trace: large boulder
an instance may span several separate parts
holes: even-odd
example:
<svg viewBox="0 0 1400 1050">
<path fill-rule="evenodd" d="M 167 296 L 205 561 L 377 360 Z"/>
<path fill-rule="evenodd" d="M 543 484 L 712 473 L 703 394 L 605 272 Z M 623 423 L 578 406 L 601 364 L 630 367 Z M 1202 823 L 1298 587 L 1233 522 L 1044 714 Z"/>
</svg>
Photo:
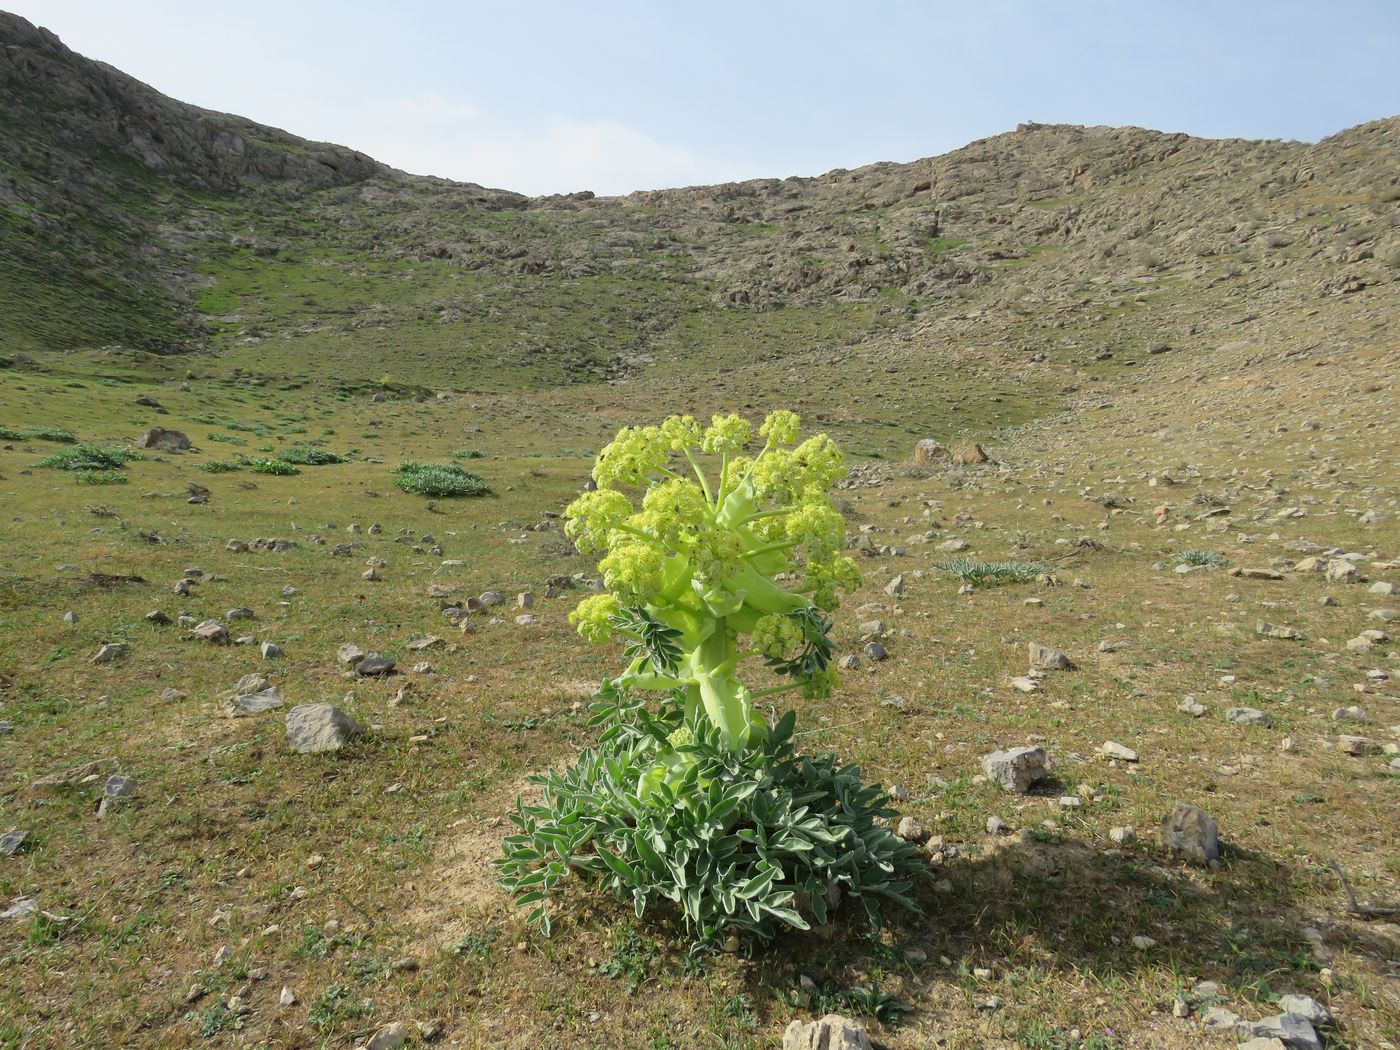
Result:
<svg viewBox="0 0 1400 1050">
<path fill-rule="evenodd" d="M 1170 852 L 1203 865 L 1215 860 L 1220 856 L 1220 846 L 1216 822 L 1203 810 L 1198 807 L 1179 802 L 1163 820 L 1160 827 L 1162 846 Z"/>
<path fill-rule="evenodd" d="M 167 452 L 179 452 L 188 451 L 192 446 L 187 436 L 183 432 L 158 427 L 151 427 L 136 442 L 138 448 Z"/>
<path fill-rule="evenodd" d="M 982 758 L 983 770 L 986 776 L 1008 790 L 1018 794 L 1025 794 L 1034 783 L 1048 776 L 1050 764 L 1049 756 L 1042 747 L 1018 747 L 1007 750 L 998 750 Z"/>
<path fill-rule="evenodd" d="M 917 466 L 929 467 L 949 464 L 952 460 L 952 455 L 948 449 L 931 438 L 926 438 L 918 441 L 914 447 L 913 464 Z"/>
</svg>

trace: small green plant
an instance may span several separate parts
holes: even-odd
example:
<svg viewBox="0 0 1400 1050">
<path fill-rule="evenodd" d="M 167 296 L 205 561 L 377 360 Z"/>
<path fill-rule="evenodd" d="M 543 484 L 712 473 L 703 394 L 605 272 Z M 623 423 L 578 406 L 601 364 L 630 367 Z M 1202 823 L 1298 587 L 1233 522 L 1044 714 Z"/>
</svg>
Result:
<svg viewBox="0 0 1400 1050">
<path fill-rule="evenodd" d="M 448 497 L 469 497 L 489 494 L 491 490 L 481 477 L 454 464 L 428 464 L 410 461 L 401 464 L 392 471 L 399 488 L 408 493 L 437 498 Z"/>
<path fill-rule="evenodd" d="M 345 463 L 346 459 L 338 454 L 312 446 L 292 446 L 282 451 L 279 455 L 279 459 L 283 462 L 300 465 L 315 466 Z"/>
<path fill-rule="evenodd" d="M 138 458 L 136 454 L 122 449 L 109 448 L 88 444 L 77 444 L 53 454 L 40 461 L 38 466 L 45 468 L 69 471 L 96 471 L 119 470 L 128 462 Z"/>
<path fill-rule="evenodd" d="M 612 941 L 612 955 L 597 966 L 597 972 L 603 977 L 623 980 L 628 995 L 634 994 L 639 986 L 650 974 L 660 960 L 660 951 L 656 943 L 643 937 L 634 926 L 626 926 L 614 934 Z"/>
<path fill-rule="evenodd" d="M 248 443 L 243 439 L 234 435 L 218 433 L 209 433 L 208 440 L 216 442 L 225 443 L 240 446 L 246 445 Z"/>
<path fill-rule="evenodd" d="M 77 441 L 76 436 L 70 432 L 59 428 L 45 425 L 39 425 L 23 431 L 9 426 L 0 426 L 0 439 L 9 440 L 43 440 L 58 443 L 72 444 Z"/>
<path fill-rule="evenodd" d="M 213 460 L 201 464 L 199 468 L 201 471 L 213 474 L 237 472 L 242 469 L 242 464 L 235 461 Z"/>
<path fill-rule="evenodd" d="M 462 449 L 448 453 L 452 459 L 471 460 L 484 458 L 485 454 L 478 450 L 472 449 Z"/>
<path fill-rule="evenodd" d="M 963 558 L 955 558 L 933 564 L 933 568 L 947 573 L 975 586 L 992 586 L 1011 583 L 1029 582 L 1052 572 L 1051 567 L 1041 563 L 999 562 L 984 562 Z"/>
<path fill-rule="evenodd" d="M 255 458 L 248 461 L 247 465 L 248 469 L 256 473 L 279 476 L 291 476 L 300 474 L 300 470 L 292 464 L 276 458 Z"/>
<path fill-rule="evenodd" d="M 368 999 L 355 999 L 351 987 L 341 984 L 332 984 L 308 1010 L 307 1019 L 312 1026 L 321 1029 L 331 1028 L 345 1021 L 369 1016 L 373 1011 L 373 1002 Z"/>
<path fill-rule="evenodd" d="M 626 428 L 599 455 L 593 473 L 597 489 L 578 498 L 566 511 L 566 534 L 585 552 L 600 552 L 605 592 L 585 598 L 570 618 L 593 643 L 622 642 L 628 667 L 595 696 L 590 724 L 602 729 L 598 748 L 585 750 L 571 767 L 529 778 L 544 789 L 540 804 L 518 803 L 513 819 L 520 831 L 506 838 L 497 869 L 502 883 L 547 934 L 549 893 L 570 873 L 583 874 L 630 901 L 639 919 L 652 907 L 674 906 L 699 944 L 713 944 L 731 929 L 768 940 L 781 929 L 825 923 L 842 897 L 859 900 L 871 925 L 879 926 L 883 903 L 918 908 L 906 894 L 927 871 L 915 846 L 896 837 L 885 822 L 894 814 L 881 787 L 863 784 L 859 768 L 796 751 L 792 711 L 769 726 L 757 701 L 796 689 L 809 699 L 827 696 L 835 683 L 828 613 L 860 578 L 845 550 L 845 522 L 830 502 L 829 489 L 844 472 L 843 456 L 826 434 L 796 444 L 800 422 L 793 412 L 777 411 L 764 421 L 762 450 L 749 457 L 750 423 L 736 415 L 716 416 L 706 430 L 690 417 L 671 416 L 660 427 Z M 761 661 L 774 683 L 752 690 L 739 675 L 745 661 Z M 719 458 L 717 477 L 700 468 L 701 454 Z M 639 509 L 617 485 L 643 489 Z M 640 693 L 660 694 L 655 709 Z"/>
<path fill-rule="evenodd" d="M 1174 557 L 1176 564 L 1202 567 L 1219 568 L 1224 567 L 1227 563 L 1226 559 L 1216 551 L 1191 549 L 1178 552 Z"/>
<path fill-rule="evenodd" d="M 80 470 L 75 473 L 75 481 L 81 484 L 102 485 L 125 484 L 129 482 L 128 476 L 122 471 L 118 469 L 109 469 L 107 470 Z"/>
</svg>

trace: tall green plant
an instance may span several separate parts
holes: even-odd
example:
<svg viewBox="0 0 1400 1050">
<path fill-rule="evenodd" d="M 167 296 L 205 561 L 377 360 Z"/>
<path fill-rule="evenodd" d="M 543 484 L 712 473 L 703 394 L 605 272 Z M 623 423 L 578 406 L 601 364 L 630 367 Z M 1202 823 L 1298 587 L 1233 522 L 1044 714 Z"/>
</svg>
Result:
<svg viewBox="0 0 1400 1050">
<path fill-rule="evenodd" d="M 532 778 L 545 789 L 543 805 L 520 806 L 498 870 L 534 920 L 547 928 L 550 891 L 573 870 L 590 874 L 633 900 L 639 917 L 651 903 L 669 899 L 704 941 L 733 926 L 767 937 L 783 925 L 806 928 L 809 916 L 824 922 L 830 903 L 844 892 L 862 897 L 871 921 L 878 921 L 880 899 L 911 904 L 905 893 L 920 865 L 915 848 L 892 835 L 883 820 L 893 814 L 879 788 L 861 786 L 859 769 L 796 754 L 792 713 L 770 726 L 758 702 L 791 691 L 812 699 L 827 695 L 835 684 L 829 614 L 860 578 L 845 550 L 844 520 L 831 504 L 829 490 L 845 470 L 841 453 L 824 433 L 798 443 L 800 421 L 792 411 L 775 411 L 760 428 L 761 447 L 750 451 L 751 425 L 738 415 L 716 415 L 707 429 L 690 417 L 672 416 L 659 426 L 624 428 L 596 459 L 595 487 L 568 507 L 566 532 L 582 552 L 599 553 L 605 591 L 583 600 L 570 617 L 585 638 L 599 644 L 621 641 L 627 666 L 599 692 L 592 723 L 603 728 L 599 749 L 584 752 L 572 769 Z"/>
</svg>

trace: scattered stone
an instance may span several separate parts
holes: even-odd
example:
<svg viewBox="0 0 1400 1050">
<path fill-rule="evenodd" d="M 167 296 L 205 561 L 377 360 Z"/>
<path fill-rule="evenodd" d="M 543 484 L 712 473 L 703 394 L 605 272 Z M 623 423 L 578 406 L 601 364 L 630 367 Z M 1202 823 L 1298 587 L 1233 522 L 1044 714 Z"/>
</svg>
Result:
<svg viewBox="0 0 1400 1050">
<path fill-rule="evenodd" d="M 1364 709 L 1358 706 L 1353 705 L 1338 708 L 1332 712 L 1332 721 L 1346 721 L 1362 723 L 1367 723 L 1369 719 Z"/>
<path fill-rule="evenodd" d="M 370 1039 L 366 1045 L 366 1050 L 399 1050 L 406 1043 L 409 1033 L 407 1026 L 400 1022 L 393 1022 L 380 1028 Z"/>
<path fill-rule="evenodd" d="M 986 824 L 986 831 L 988 835 L 999 836 L 1010 834 L 1011 829 L 1003 819 L 995 815 L 987 817 Z"/>
<path fill-rule="evenodd" d="M 842 669 L 854 670 L 860 668 L 862 665 L 861 657 L 856 654 L 847 654 L 838 660 L 838 666 Z"/>
<path fill-rule="evenodd" d="M 893 597 L 902 597 L 905 592 L 905 578 L 903 574 L 899 574 L 889 581 L 884 588 L 885 593 Z"/>
<path fill-rule="evenodd" d="M 1306 636 L 1294 628 L 1283 625 L 1272 624 L 1265 621 L 1259 621 L 1256 625 L 1256 634 L 1262 637 L 1283 640 L 1304 640 Z"/>
<path fill-rule="evenodd" d="M 1144 951 L 1156 947 L 1158 942 L 1154 939 L 1145 935 L 1134 935 L 1131 939 L 1132 944 L 1139 950 Z"/>
<path fill-rule="evenodd" d="M 870 641 L 864 645 L 863 650 L 864 655 L 873 662 L 879 662 L 884 661 L 887 657 L 887 652 L 881 643 L 877 641 Z"/>
<path fill-rule="evenodd" d="M 266 660 L 270 660 L 282 658 L 284 653 L 280 646 L 270 641 L 265 641 L 260 644 L 259 649 L 262 659 Z"/>
<path fill-rule="evenodd" d="M 78 623 L 79 619 L 78 614 L 72 610 L 65 612 L 65 613 L 62 619 L 65 624 L 74 625 Z"/>
<path fill-rule="evenodd" d="M 1400 621 L 1400 609 L 1386 608 L 1380 608 L 1372 610 L 1368 614 L 1368 618 L 1387 623 L 1392 623 Z"/>
<path fill-rule="evenodd" d="M 982 763 L 984 774 L 1007 790 L 1024 795 L 1034 783 L 1048 776 L 1050 765 L 1049 757 L 1042 747 L 1017 747 L 1007 750 L 998 750 L 984 757 Z"/>
<path fill-rule="evenodd" d="M 383 676 L 393 673 L 397 661 L 392 656 L 382 655 L 376 652 L 372 652 L 365 655 L 353 665 L 354 672 L 363 677 Z"/>
<path fill-rule="evenodd" d="M 1164 818 L 1160 827 L 1160 834 L 1163 847 L 1168 851 L 1203 865 L 1218 859 L 1220 855 L 1218 829 L 1215 821 L 1203 810 L 1198 807 L 1178 802 L 1171 813 Z"/>
<path fill-rule="evenodd" d="M 1118 845 L 1129 845 L 1135 842 L 1137 838 L 1135 828 L 1131 826 L 1119 826 L 1110 828 L 1109 833 L 1109 837 L 1111 841 Z"/>
<path fill-rule="evenodd" d="M 1297 994 L 1290 994 L 1279 997 L 1278 1005 L 1282 1013 L 1303 1017 L 1315 1026 L 1326 1026 L 1331 1024 L 1333 1020 L 1331 1013 L 1325 1006 L 1310 997 Z"/>
<path fill-rule="evenodd" d="M 792 1021 L 784 1033 L 782 1050 L 874 1050 L 867 1032 L 860 1023 L 835 1014 L 829 1014 L 814 1022 Z"/>
<path fill-rule="evenodd" d="M 198 624 L 191 630 L 191 636 L 212 644 L 229 644 L 230 639 L 227 627 L 221 622 L 211 618 Z"/>
<path fill-rule="evenodd" d="M 352 643 L 344 643 L 337 648 L 337 658 L 340 663 L 353 666 L 363 659 L 367 654 L 359 647 Z"/>
<path fill-rule="evenodd" d="M 146 621 L 160 626 L 169 625 L 172 621 L 168 614 L 158 609 L 146 614 L 145 619 Z"/>
<path fill-rule="evenodd" d="M 1106 758 L 1117 759 L 1134 764 L 1139 761 L 1138 753 L 1130 748 L 1112 741 L 1107 741 L 1101 746 L 1100 751 Z"/>
<path fill-rule="evenodd" d="M 1249 707 L 1233 707 L 1226 710 L 1225 717 L 1227 721 L 1237 724 L 1262 726 L 1267 727 L 1272 725 L 1272 717 L 1257 709 Z"/>
<path fill-rule="evenodd" d="M 1009 680 L 1010 685 L 1018 691 L 1027 693 L 1036 692 L 1039 688 L 1039 684 L 1037 680 L 1027 676 L 1016 676 Z"/>
<path fill-rule="evenodd" d="M 338 750 L 348 742 L 363 734 L 364 730 L 355 720 L 330 703 L 316 703 L 294 707 L 288 711 L 286 718 L 287 741 L 292 750 L 302 754 Z"/>
<path fill-rule="evenodd" d="M 1239 1021 L 1236 1026 L 1236 1036 L 1245 1040 L 1261 1039 L 1276 1039 L 1292 1050 L 1324 1050 L 1323 1045 L 1311 1023 L 1304 1017 L 1288 1012 L 1254 1021 Z"/>
<path fill-rule="evenodd" d="M 231 622 L 236 621 L 255 618 L 255 615 L 251 609 L 246 607 L 237 607 L 226 611 L 225 619 Z"/>
<path fill-rule="evenodd" d="M 27 830 L 12 830 L 0 835 L 0 856 L 12 857 L 21 849 L 30 834 Z"/>
<path fill-rule="evenodd" d="M 129 654 L 131 648 L 125 643 L 106 643 L 101 646 L 91 659 L 91 663 L 100 664 L 110 663 L 123 658 Z"/>
<path fill-rule="evenodd" d="M 900 819 L 896 829 L 896 835 L 906 841 L 918 843 L 923 842 L 928 836 L 921 824 L 913 816 L 905 816 Z"/>
<path fill-rule="evenodd" d="M 134 779 L 117 774 L 112 774 L 103 785 L 103 795 L 107 798 L 125 798 L 134 793 L 137 783 Z"/>
<path fill-rule="evenodd" d="M 1207 708 L 1196 700 L 1194 696 L 1188 696 L 1177 706 L 1177 710 L 1194 718 L 1199 718 L 1207 713 Z"/>
<path fill-rule="evenodd" d="M 918 441 L 915 445 L 913 456 L 913 466 L 933 466 L 949 464 L 952 460 L 952 454 L 947 448 L 930 438 L 926 438 Z"/>
<path fill-rule="evenodd" d="M 944 541 L 936 546 L 937 551 L 943 553 L 958 553 L 967 550 L 970 545 L 967 541 L 959 538 L 953 538 Z"/>
<path fill-rule="evenodd" d="M 296 1004 L 297 998 L 289 986 L 283 986 L 279 995 L 279 1006 L 285 1008 L 290 1007 Z"/>
<path fill-rule="evenodd" d="M 1274 569 L 1259 567 L 1234 567 L 1229 572 L 1230 576 L 1241 578 L 1258 580 L 1279 581 L 1284 578 L 1282 573 Z"/>
<path fill-rule="evenodd" d="M 234 696 L 225 702 L 225 711 L 229 717 L 239 717 L 262 713 L 282 707 L 285 701 L 276 687 L 272 686 L 256 692 Z"/>
<path fill-rule="evenodd" d="M 1375 740 L 1362 736 L 1343 735 L 1338 737 L 1337 746 L 1339 751 L 1354 757 L 1363 757 L 1381 752 L 1381 747 Z"/>
<path fill-rule="evenodd" d="M 38 911 L 38 899 L 34 897 L 18 897 L 13 904 L 0 913 L 0 920 L 16 920 L 28 917 Z"/>
<path fill-rule="evenodd" d="M 1031 641 L 1028 647 L 1031 666 L 1046 669 L 1074 670 L 1077 666 L 1063 651 Z"/>
<path fill-rule="evenodd" d="M 1329 582 L 1353 584 L 1360 582 L 1360 572 L 1358 567 L 1350 561 L 1342 559 L 1333 559 L 1328 562 L 1326 569 L 1326 578 Z"/>
<path fill-rule="evenodd" d="M 183 432 L 157 427 L 151 427 L 135 442 L 138 448 L 168 452 L 182 452 L 190 450 L 191 444 L 187 436 Z"/>
</svg>

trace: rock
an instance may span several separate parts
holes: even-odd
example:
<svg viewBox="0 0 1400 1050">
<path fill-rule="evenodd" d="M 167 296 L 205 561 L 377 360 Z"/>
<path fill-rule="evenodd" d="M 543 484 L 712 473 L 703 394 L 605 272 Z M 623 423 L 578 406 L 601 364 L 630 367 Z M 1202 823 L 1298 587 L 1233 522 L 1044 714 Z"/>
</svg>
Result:
<svg viewBox="0 0 1400 1050">
<path fill-rule="evenodd" d="M 1360 582 L 1360 571 L 1354 563 L 1343 559 L 1333 559 L 1328 562 L 1326 569 L 1326 579 L 1330 582 L 1351 584 Z"/>
<path fill-rule="evenodd" d="M 1262 726 L 1267 727 L 1272 725 L 1272 718 L 1267 714 L 1257 709 L 1249 707 L 1234 707 L 1226 710 L 1225 717 L 1227 721 L 1237 724 Z"/>
<path fill-rule="evenodd" d="M 0 835 L 0 856 L 12 857 L 22 848 L 30 833 L 26 830 L 12 830 Z"/>
<path fill-rule="evenodd" d="M 376 568 L 370 567 L 362 572 L 362 579 L 368 582 L 378 582 L 381 578 Z"/>
<path fill-rule="evenodd" d="M 1284 579 L 1283 574 L 1277 570 L 1261 567 L 1237 567 L 1229 570 L 1229 575 L 1240 578 L 1259 580 L 1278 581 Z"/>
<path fill-rule="evenodd" d="M 1131 942 L 1137 950 L 1144 951 L 1156 947 L 1158 943 L 1155 939 L 1148 936 L 1139 934 L 1131 937 Z"/>
<path fill-rule="evenodd" d="M 1293 570 L 1296 573 L 1306 573 L 1321 572 L 1325 571 L 1325 563 L 1323 559 L 1313 556 L 1309 556 L 1300 560 L 1294 565 Z"/>
<path fill-rule="evenodd" d="M 288 986 L 284 986 L 281 990 L 278 1001 L 280 1006 L 284 1008 L 295 1005 L 297 1001 L 295 994 Z"/>
<path fill-rule="evenodd" d="M 1387 623 L 1391 623 L 1400 621 L 1400 609 L 1386 608 L 1380 608 L 1372 610 L 1368 614 L 1368 618 Z"/>
<path fill-rule="evenodd" d="M 1387 581 L 1377 581 L 1368 589 L 1370 593 L 1389 596 L 1396 593 L 1396 585 Z"/>
<path fill-rule="evenodd" d="M 34 897 L 19 897 L 10 906 L 0 913 L 0 920 L 16 920 L 25 918 L 38 911 L 38 899 Z"/>
<path fill-rule="evenodd" d="M 225 619 L 231 622 L 255 618 L 255 614 L 250 608 L 244 607 L 237 607 L 226 611 Z"/>
<path fill-rule="evenodd" d="M 1259 621 L 1256 625 L 1256 634 L 1262 637 L 1284 640 L 1304 640 L 1306 636 L 1295 629 L 1287 626 L 1272 624 L 1265 621 Z"/>
<path fill-rule="evenodd" d="M 133 794 L 137 786 L 137 782 L 131 778 L 117 774 L 112 774 L 103 785 L 103 795 L 107 798 L 125 798 Z"/>
<path fill-rule="evenodd" d="M 1323 1045 L 1310 1021 L 1301 1016 L 1289 1013 L 1285 1013 L 1250 1022 L 1241 1020 L 1236 1027 L 1236 1035 L 1243 1039 L 1276 1039 L 1292 1050 L 1324 1050 Z"/>
<path fill-rule="evenodd" d="M 151 427 L 135 442 L 138 448 L 168 452 L 182 452 L 187 451 L 191 448 L 191 444 L 187 436 L 180 431 L 167 429 L 160 427 Z"/>
<path fill-rule="evenodd" d="M 885 593 L 893 597 L 902 597 L 905 592 L 905 578 L 903 574 L 899 574 L 889 581 L 884 588 Z"/>
<path fill-rule="evenodd" d="M 952 462 L 952 454 L 947 448 L 930 438 L 925 438 L 916 442 L 913 455 L 913 466 L 934 466 L 948 464 Z"/>
<path fill-rule="evenodd" d="M 916 819 L 910 816 L 905 816 L 900 819 L 896 829 L 896 835 L 906 841 L 918 843 L 922 842 L 928 837 L 927 833 Z"/>
<path fill-rule="evenodd" d="M 1194 718 L 1202 717 L 1207 712 L 1207 708 L 1201 704 L 1193 697 L 1187 697 L 1177 706 L 1177 710 Z"/>
<path fill-rule="evenodd" d="M 230 640 L 228 629 L 223 623 L 217 620 L 211 619 L 197 624 L 191 631 L 191 636 L 212 644 L 228 644 Z"/>
<path fill-rule="evenodd" d="M 504 596 L 499 592 L 493 590 L 489 590 L 478 596 L 478 600 L 483 608 L 491 608 L 503 604 L 505 600 Z"/>
<path fill-rule="evenodd" d="M 276 686 L 252 693 L 237 695 L 226 701 L 224 707 L 229 717 L 238 717 L 262 713 L 279 708 L 284 705 L 284 700 Z"/>
<path fill-rule="evenodd" d="M 967 550 L 970 545 L 967 541 L 959 538 L 951 538 L 937 545 L 935 549 L 939 552 L 946 553 L 958 553 Z"/>
<path fill-rule="evenodd" d="M 881 662 L 887 658 L 887 652 L 881 643 L 877 641 L 872 641 L 867 643 L 863 648 L 864 655 L 873 662 Z"/>
<path fill-rule="evenodd" d="M 985 826 L 987 834 L 997 836 L 1005 835 L 1010 833 L 1011 829 L 1001 817 L 993 815 L 987 818 Z"/>
<path fill-rule="evenodd" d="M 1366 724 L 1369 720 L 1364 708 L 1353 705 L 1338 708 L 1333 711 L 1331 716 L 1333 721 L 1348 721 Z"/>
<path fill-rule="evenodd" d="M 1287 1044 L 1276 1038 L 1257 1037 L 1237 1044 L 1237 1050 L 1288 1050 Z"/>
<path fill-rule="evenodd" d="M 1017 676 L 1009 679 L 1009 684 L 1018 691 L 1027 693 L 1036 692 L 1039 688 L 1039 684 L 1037 680 L 1027 676 Z"/>
<path fill-rule="evenodd" d="M 850 670 L 859 669 L 862 665 L 861 657 L 856 654 L 847 654 L 838 660 L 838 667 L 842 669 L 846 669 Z"/>
<path fill-rule="evenodd" d="M 409 1033 L 407 1026 L 400 1022 L 393 1022 L 378 1029 L 366 1044 L 366 1050 L 399 1050 L 406 1043 Z"/>
<path fill-rule="evenodd" d="M 1363 757 L 1374 754 L 1380 753 L 1381 749 L 1379 744 L 1371 738 L 1361 736 L 1343 735 L 1338 737 L 1337 744 L 1338 750 L 1348 755 L 1356 757 Z"/>
<path fill-rule="evenodd" d="M 125 643 L 107 643 L 102 645 L 92 658 L 90 662 L 97 664 L 110 663 L 123 658 L 129 654 L 131 648 Z"/>
<path fill-rule="evenodd" d="M 991 457 L 979 443 L 972 442 L 959 447 L 954 453 L 953 459 L 959 464 L 966 466 L 990 462 Z"/>
<path fill-rule="evenodd" d="M 270 660 L 282 658 L 284 653 L 280 646 L 270 641 L 265 641 L 260 644 L 259 649 L 262 659 L 266 660 Z"/>
<path fill-rule="evenodd" d="M 998 750 L 984 757 L 982 763 L 984 773 L 1007 790 L 1024 795 L 1033 784 L 1049 775 L 1050 758 L 1042 747 L 1017 747 L 1007 750 Z"/>
<path fill-rule="evenodd" d="M 1279 997 L 1278 1006 L 1282 1013 L 1303 1017 L 1315 1026 L 1325 1026 L 1331 1024 L 1333 1019 L 1329 1009 L 1310 997 L 1297 994 L 1290 994 Z"/>
<path fill-rule="evenodd" d="M 792 1021 L 784 1033 L 782 1050 L 874 1050 L 864 1025 L 835 1014 L 829 1014 L 814 1022 Z"/>
<path fill-rule="evenodd" d="M 1118 845 L 1128 845 L 1135 842 L 1137 838 L 1135 830 L 1132 826 L 1119 826 L 1110 828 L 1109 833 L 1109 837 L 1111 841 Z"/>
<path fill-rule="evenodd" d="M 169 625 L 172 621 L 169 615 L 163 611 L 157 609 L 147 613 L 144 620 L 153 624 L 162 626 Z"/>
<path fill-rule="evenodd" d="M 1164 818 L 1160 827 L 1160 835 L 1163 847 L 1170 852 L 1204 865 L 1219 858 L 1220 850 L 1217 824 L 1207 813 L 1198 807 L 1178 802 L 1171 813 Z"/>
<path fill-rule="evenodd" d="M 1137 752 L 1125 746 L 1112 741 L 1107 741 L 1101 746 L 1100 751 L 1105 757 L 1121 760 L 1126 762 L 1135 763 L 1140 760 Z"/>
<path fill-rule="evenodd" d="M 391 656 L 382 655 L 376 652 L 370 652 L 353 665 L 356 674 L 365 677 L 381 676 L 390 674 L 395 670 L 396 660 Z"/>
<path fill-rule="evenodd" d="M 365 657 L 366 653 L 359 647 L 352 643 L 344 643 L 337 648 L 337 658 L 340 663 L 353 666 Z"/>
<path fill-rule="evenodd" d="M 1063 652 L 1057 649 L 1034 642 L 1030 642 L 1028 647 L 1030 663 L 1033 668 L 1073 670 L 1077 667 L 1072 660 Z"/>
<path fill-rule="evenodd" d="M 355 720 L 330 703 L 315 703 L 295 707 L 288 711 L 286 718 L 287 741 L 290 748 L 299 753 L 311 753 L 338 750 L 348 742 L 362 735 L 364 730 Z"/>
</svg>

